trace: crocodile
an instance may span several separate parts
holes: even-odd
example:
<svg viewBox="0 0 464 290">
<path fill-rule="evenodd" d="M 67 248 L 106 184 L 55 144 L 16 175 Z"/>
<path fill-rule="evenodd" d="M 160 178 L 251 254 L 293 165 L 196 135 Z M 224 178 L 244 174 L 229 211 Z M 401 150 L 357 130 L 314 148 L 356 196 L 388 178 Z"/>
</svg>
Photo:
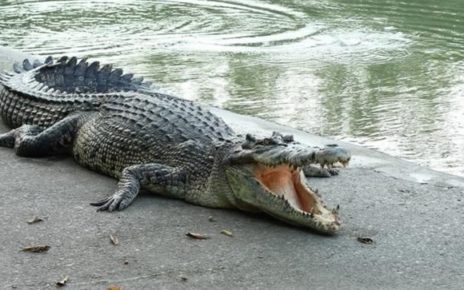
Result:
<svg viewBox="0 0 464 290">
<path fill-rule="evenodd" d="M 233 208 L 249 212 L 262 212 L 290 224 L 310 229 L 325 234 L 335 234 L 341 227 L 337 208 L 331 209 L 325 206 L 317 191 L 312 189 L 306 182 L 306 176 L 329 176 L 338 174 L 336 170 L 314 167 L 319 149 L 304 145 L 295 141 L 292 136 L 274 132 L 272 136 L 264 137 L 237 134 L 220 118 L 198 103 L 163 93 L 141 78 L 134 78 L 132 74 L 124 74 L 122 69 L 74 57 L 64 57 L 54 61 L 50 56 L 43 62 L 25 59 L 22 64 L 16 64 L 11 71 L 0 73 L 0 115 L 11 130 L 0 135 L 0 146 L 14 149 L 17 156 L 30 157 L 41 157 L 62 154 L 71 155 L 78 164 L 119 180 L 114 194 L 92 203 L 100 211 L 123 210 L 131 204 L 141 190 L 169 197 L 182 199 L 190 203 L 212 208 Z"/>
</svg>

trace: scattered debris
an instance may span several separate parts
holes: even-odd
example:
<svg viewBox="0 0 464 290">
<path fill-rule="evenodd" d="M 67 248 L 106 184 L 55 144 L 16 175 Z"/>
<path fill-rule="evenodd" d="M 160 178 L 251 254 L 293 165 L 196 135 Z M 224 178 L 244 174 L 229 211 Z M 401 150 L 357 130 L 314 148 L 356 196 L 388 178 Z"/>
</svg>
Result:
<svg viewBox="0 0 464 290">
<path fill-rule="evenodd" d="M 187 232 L 186 235 L 187 236 L 194 239 L 209 239 L 209 236 L 201 234 L 191 232 Z"/>
<path fill-rule="evenodd" d="M 34 246 L 28 246 L 22 249 L 22 251 L 27 252 L 41 253 L 44 252 L 48 251 L 50 248 L 50 246 L 46 245 L 36 245 Z"/>
<path fill-rule="evenodd" d="M 117 237 L 111 234 L 110 235 L 110 239 L 112 244 L 116 246 L 117 245 L 119 245 L 119 241 Z"/>
<path fill-rule="evenodd" d="M 359 237 L 358 236 L 357 241 L 364 244 L 372 244 L 374 243 L 373 239 L 366 237 Z"/>
<path fill-rule="evenodd" d="M 227 236 L 232 237 L 233 235 L 234 234 L 230 231 L 224 229 L 220 232 L 223 234 Z"/>
<path fill-rule="evenodd" d="M 65 276 L 63 279 L 57 282 L 56 281 L 56 286 L 59 287 L 64 287 L 67 283 L 69 279 L 68 276 Z"/>
<path fill-rule="evenodd" d="M 216 222 L 216 220 L 213 216 L 209 216 L 208 219 L 209 222 Z"/>
<path fill-rule="evenodd" d="M 43 220 L 43 219 L 36 216 L 35 215 L 32 219 L 27 221 L 28 224 L 32 224 L 42 222 Z"/>
</svg>

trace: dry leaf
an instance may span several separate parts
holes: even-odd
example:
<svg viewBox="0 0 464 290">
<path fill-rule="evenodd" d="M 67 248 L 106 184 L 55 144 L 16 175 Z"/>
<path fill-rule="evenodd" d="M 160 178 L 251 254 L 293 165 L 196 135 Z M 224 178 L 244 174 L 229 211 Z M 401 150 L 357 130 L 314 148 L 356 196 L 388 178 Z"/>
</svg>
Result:
<svg viewBox="0 0 464 290">
<path fill-rule="evenodd" d="M 209 236 L 196 233 L 190 232 L 189 231 L 186 235 L 191 238 L 196 239 L 209 239 Z"/>
<path fill-rule="evenodd" d="M 111 286 L 106 289 L 108 290 L 121 290 L 121 288 L 116 286 Z"/>
<path fill-rule="evenodd" d="M 65 286 L 69 279 L 68 276 L 66 276 L 60 281 L 56 282 L 56 284 L 58 287 L 62 287 Z"/>
<path fill-rule="evenodd" d="M 371 238 L 365 237 L 359 237 L 357 238 L 358 242 L 365 244 L 373 244 L 374 242 Z"/>
<path fill-rule="evenodd" d="M 34 217 L 30 220 L 27 221 L 28 224 L 32 224 L 40 222 L 44 221 L 43 220 L 43 219 L 36 216 Z"/>
<path fill-rule="evenodd" d="M 50 248 L 50 246 L 46 245 L 36 245 L 34 246 L 28 246 L 22 249 L 22 251 L 26 252 L 30 252 L 39 253 L 48 251 Z"/>
<path fill-rule="evenodd" d="M 114 245 L 118 245 L 119 243 L 119 241 L 117 237 L 112 235 L 110 235 L 110 239 L 112 244 Z"/>
<path fill-rule="evenodd" d="M 224 229 L 220 232 L 223 234 L 227 236 L 232 237 L 233 235 L 234 234 L 230 231 Z"/>
</svg>

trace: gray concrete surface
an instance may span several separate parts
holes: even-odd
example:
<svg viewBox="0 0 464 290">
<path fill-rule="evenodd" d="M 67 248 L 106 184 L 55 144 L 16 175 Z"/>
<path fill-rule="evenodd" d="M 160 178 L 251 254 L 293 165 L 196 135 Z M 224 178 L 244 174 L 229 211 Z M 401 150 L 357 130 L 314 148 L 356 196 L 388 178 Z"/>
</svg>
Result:
<svg viewBox="0 0 464 290">
<path fill-rule="evenodd" d="M 2 214 L 0 221 L 0 289 L 54 289 L 57 281 L 69 275 L 69 281 L 65 289 L 105 289 L 111 285 L 127 289 L 462 289 L 464 285 L 464 248 L 463 244 L 464 198 L 464 179 L 430 170 L 365 148 L 339 142 L 354 152 L 353 164 L 338 176 L 330 179 L 310 179 L 310 184 L 318 189 L 330 206 L 340 205 L 344 227 L 339 235 L 332 237 L 321 236 L 295 227 L 291 227 L 262 215 L 251 215 L 236 211 L 211 209 L 195 206 L 179 201 L 143 194 L 126 211 L 114 213 L 97 213 L 88 203 L 114 191 L 116 181 L 80 167 L 70 159 L 56 158 L 31 159 L 16 157 L 11 150 L 0 148 L 0 207 Z M 297 139 L 312 145 L 321 145 L 335 141 L 297 131 L 253 118 L 213 109 L 238 131 L 249 130 L 266 134 L 273 130 L 295 133 Z M 0 69 L 22 55 L 0 47 Z M 52 246 L 47 253 L 22 253 L 20 248 L 33 244 L 46 244 Z M 210 235 L 209 240 L 192 240 L 184 235 L 191 231 Z M 363 244 L 357 241 L 357 237 L 368 237 L 374 239 L 374 244 Z M 26 222 L 34 216 L 45 218 L 43 222 L 31 225 Z M 109 234 L 118 237 L 120 244 L 116 246 L 111 244 Z M 223 229 L 231 230 L 235 236 L 230 237 L 220 234 Z M 209 222 L 208 216 L 213 216 L 216 222 Z M 8 129 L 0 125 L 0 133 Z"/>
</svg>

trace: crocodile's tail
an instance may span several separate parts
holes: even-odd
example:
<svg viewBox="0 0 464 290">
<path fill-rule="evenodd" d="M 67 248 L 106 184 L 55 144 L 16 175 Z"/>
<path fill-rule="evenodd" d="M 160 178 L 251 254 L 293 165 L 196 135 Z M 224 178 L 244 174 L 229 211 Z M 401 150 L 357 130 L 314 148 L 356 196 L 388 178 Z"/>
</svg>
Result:
<svg viewBox="0 0 464 290">
<path fill-rule="evenodd" d="M 18 74 L 22 73 L 26 71 L 29 71 L 40 66 L 44 64 L 44 62 L 41 61 L 37 59 L 34 59 L 31 64 L 31 60 L 27 59 L 24 59 L 22 63 L 15 62 L 13 65 L 13 71 Z M 52 60 L 51 56 L 49 56 L 45 61 L 45 63 L 50 63 Z"/>
<path fill-rule="evenodd" d="M 119 68 L 112 69 L 112 65 L 107 64 L 101 66 L 99 61 L 89 63 L 86 58 L 80 59 L 73 57 L 62 56 L 55 63 L 50 55 L 42 62 L 38 60 L 33 60 L 25 59 L 21 64 L 16 62 L 13 66 L 13 71 L 20 74 L 34 70 L 34 77 L 36 84 L 32 81 L 31 85 L 43 84 L 48 89 L 53 89 L 65 93 L 102 93 L 128 91 L 143 91 L 150 90 L 151 86 L 151 82 L 144 82 L 142 77 L 134 78 L 132 74 L 123 74 L 123 70 Z"/>
<path fill-rule="evenodd" d="M 113 69 L 111 65 L 104 65 L 100 67 L 100 62 L 89 63 L 86 59 L 69 58 L 65 56 L 54 62 L 51 57 L 47 57 L 44 62 L 26 59 L 20 64 L 15 64 L 12 72 L 0 72 L 0 114 L 7 125 L 11 127 L 17 127 L 23 124 L 31 124 L 46 127 L 54 123 L 73 111 L 82 111 L 95 110 L 103 103 L 115 97 L 130 97 L 132 92 L 137 93 L 141 92 L 148 93 L 154 91 L 149 82 L 144 82 L 142 78 L 134 78 L 132 74 L 123 74 L 122 68 Z"/>
</svg>

